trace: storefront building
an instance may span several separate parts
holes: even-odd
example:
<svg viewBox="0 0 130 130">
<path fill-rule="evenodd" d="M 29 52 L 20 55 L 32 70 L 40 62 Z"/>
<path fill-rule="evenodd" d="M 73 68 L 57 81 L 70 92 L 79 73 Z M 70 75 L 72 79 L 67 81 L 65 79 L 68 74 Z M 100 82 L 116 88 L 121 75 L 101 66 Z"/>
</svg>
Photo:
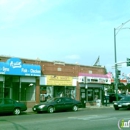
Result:
<svg viewBox="0 0 130 130">
<path fill-rule="evenodd" d="M 10 98 L 21 101 L 26 102 L 28 106 L 33 103 L 33 104 L 37 102 L 38 102 L 39 98 L 36 94 L 37 93 L 36 90 L 40 89 L 39 82 L 39 78 L 41 75 L 41 66 L 39 65 L 26 64 L 22 63 L 22 61 L 18 58 L 10 58 L 5 62 L 0 62 L 0 98 Z"/>
<path fill-rule="evenodd" d="M 43 61 L 39 59 L 12 58 L 3 56 L 0 56 L 0 97 L 6 97 L 13 98 L 13 99 L 27 102 L 28 107 L 31 107 L 36 103 L 42 102 L 46 100 L 45 98 L 48 97 L 54 98 L 52 97 L 66 96 L 77 99 L 77 100 L 81 100 L 81 95 L 84 95 L 80 93 L 85 91 L 85 96 L 86 101 L 92 101 L 94 97 L 86 96 L 86 95 L 90 95 L 91 91 L 91 89 L 97 93 L 99 97 L 102 93 L 100 89 L 103 84 L 96 82 L 80 83 L 78 80 L 79 73 L 106 75 L 106 71 L 105 67 L 99 66 L 90 66 L 75 64 L 69 64 L 64 62 L 56 61 L 52 62 L 48 61 Z M 87 84 L 89 89 L 87 90 L 84 86 L 82 87 L 82 85 L 86 85 Z M 81 88 L 85 88 L 84 90 L 79 89 Z"/>
<path fill-rule="evenodd" d="M 50 75 L 46 75 L 40 78 L 43 78 L 40 81 L 40 101 L 43 102 L 47 100 L 48 98 L 61 97 L 70 97 L 74 99 L 75 99 L 76 95 L 76 88 L 77 82 L 77 78 L 69 76 L 62 76 Z"/>
<path fill-rule="evenodd" d="M 107 91 L 106 90 L 110 87 L 111 81 L 111 76 L 107 74 L 106 75 L 96 74 L 95 74 L 79 73 L 78 82 L 79 82 L 80 92 L 80 100 L 84 103 L 86 104 L 84 105 L 97 105 L 95 104 L 97 100 L 100 100 L 103 105 L 104 101 L 104 97 Z"/>
</svg>

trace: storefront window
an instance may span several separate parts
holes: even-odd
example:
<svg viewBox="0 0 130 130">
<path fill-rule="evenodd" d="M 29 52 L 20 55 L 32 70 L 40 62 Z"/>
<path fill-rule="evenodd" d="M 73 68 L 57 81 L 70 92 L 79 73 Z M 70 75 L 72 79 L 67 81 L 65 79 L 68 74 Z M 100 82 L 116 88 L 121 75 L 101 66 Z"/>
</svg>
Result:
<svg viewBox="0 0 130 130">
<path fill-rule="evenodd" d="M 3 82 L 0 82 L 0 98 L 4 97 L 3 96 Z"/>
<path fill-rule="evenodd" d="M 45 102 L 48 98 L 61 97 L 69 97 L 75 99 L 76 93 L 75 87 L 71 87 L 70 85 L 70 87 L 60 86 L 41 86 L 40 91 L 40 100 L 41 102 Z"/>
<path fill-rule="evenodd" d="M 88 101 L 93 101 L 93 89 L 88 89 L 87 93 L 88 97 Z"/>
<path fill-rule="evenodd" d="M 88 101 L 96 101 L 97 99 L 101 99 L 101 92 L 99 88 L 92 88 L 87 90 L 87 96 L 86 94 Z"/>
<path fill-rule="evenodd" d="M 41 86 L 40 91 L 40 101 L 43 102 L 47 101 L 47 99 L 52 98 L 53 98 L 53 87 L 51 86 Z"/>
<path fill-rule="evenodd" d="M 99 91 L 100 93 L 99 89 L 94 89 L 94 101 L 97 101 L 95 100 L 100 99 L 100 95 Z"/>
<path fill-rule="evenodd" d="M 35 84 L 34 84 L 30 86 L 29 87 L 29 83 L 22 83 L 21 86 L 21 101 L 35 101 Z"/>
<path fill-rule="evenodd" d="M 4 97 L 6 98 L 10 98 L 10 89 L 11 88 L 7 87 L 5 88 L 4 89 Z"/>
<path fill-rule="evenodd" d="M 65 87 L 65 92 L 66 92 L 65 96 L 68 97 L 73 98 L 71 99 L 75 99 L 76 93 L 75 88 L 73 87 Z"/>
<path fill-rule="evenodd" d="M 65 87 L 63 86 L 54 86 L 54 97 L 64 97 L 65 95 Z"/>
</svg>

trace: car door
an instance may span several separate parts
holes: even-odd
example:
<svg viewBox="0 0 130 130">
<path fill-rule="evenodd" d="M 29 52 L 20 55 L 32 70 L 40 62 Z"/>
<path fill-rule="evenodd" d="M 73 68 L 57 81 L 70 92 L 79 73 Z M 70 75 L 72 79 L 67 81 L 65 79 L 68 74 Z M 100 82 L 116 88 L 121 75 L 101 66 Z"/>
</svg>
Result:
<svg viewBox="0 0 130 130">
<path fill-rule="evenodd" d="M 4 99 L 4 101 L 2 105 L 2 108 L 3 112 L 13 112 L 14 108 L 14 104 L 13 100 L 9 99 Z"/>
<path fill-rule="evenodd" d="M 56 102 L 55 107 L 56 110 L 59 111 L 64 110 L 65 104 L 62 98 L 58 98 L 55 102 Z"/>
<path fill-rule="evenodd" d="M 64 98 L 64 107 L 66 110 L 71 109 L 72 109 L 74 102 L 73 104 L 73 99 L 69 98 Z"/>
<path fill-rule="evenodd" d="M 4 103 L 3 104 L 3 99 L 0 99 L 0 113 L 3 113 L 3 107 L 2 107 Z"/>
</svg>

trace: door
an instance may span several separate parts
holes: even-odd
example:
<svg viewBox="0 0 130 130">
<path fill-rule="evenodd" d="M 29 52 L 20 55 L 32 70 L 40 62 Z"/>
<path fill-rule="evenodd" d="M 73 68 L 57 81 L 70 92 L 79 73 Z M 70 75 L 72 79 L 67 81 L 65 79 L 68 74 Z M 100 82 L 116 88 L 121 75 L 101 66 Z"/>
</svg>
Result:
<svg viewBox="0 0 130 130">
<path fill-rule="evenodd" d="M 72 108 L 74 103 L 73 104 L 73 100 L 69 98 L 65 98 L 63 99 L 64 101 L 64 109 L 67 110 Z"/>
<path fill-rule="evenodd" d="M 55 102 L 56 102 L 55 108 L 57 111 L 60 110 L 64 110 L 65 104 L 62 98 L 58 98 L 58 100 L 57 98 Z"/>
<path fill-rule="evenodd" d="M 80 97 L 83 107 L 86 107 L 86 89 L 85 88 L 81 88 L 80 93 Z"/>
<path fill-rule="evenodd" d="M 4 101 L 1 105 L 1 110 L 4 112 L 13 112 L 14 108 L 14 104 L 13 100 L 9 99 L 4 99 Z"/>
</svg>

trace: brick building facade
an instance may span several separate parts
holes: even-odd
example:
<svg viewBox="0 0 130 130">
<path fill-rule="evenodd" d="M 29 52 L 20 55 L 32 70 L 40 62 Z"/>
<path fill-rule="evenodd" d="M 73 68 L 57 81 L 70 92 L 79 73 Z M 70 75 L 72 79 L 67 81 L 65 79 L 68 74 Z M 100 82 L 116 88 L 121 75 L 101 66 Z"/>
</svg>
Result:
<svg viewBox="0 0 130 130">
<path fill-rule="evenodd" d="M 0 76 L 3 76 L 4 78 L 0 80 L 1 83 L 0 88 L 0 92 L 2 97 L 3 95 L 4 97 L 6 88 L 8 88 L 8 93 L 10 98 L 13 98 L 17 100 L 21 100 L 26 102 L 28 107 L 30 107 L 39 102 L 45 101 L 46 96 L 54 97 L 61 96 L 68 96 L 77 99 L 77 100 L 81 100 L 81 87 L 84 92 L 83 88 L 85 89 L 85 84 L 87 83 L 82 83 L 78 82 L 78 78 L 80 73 L 90 74 L 106 75 L 106 70 L 104 67 L 98 66 L 91 66 L 75 64 L 70 64 L 58 61 L 51 62 L 49 61 L 44 61 L 37 59 L 32 59 L 20 58 L 23 64 L 36 65 L 40 66 L 41 68 L 41 74 L 40 76 L 30 75 L 23 75 L 25 76 L 16 75 L 0 74 Z M 88 85 L 91 89 L 95 91 L 99 91 L 101 84 L 105 84 L 103 83 L 98 83 L 94 82 L 96 83 L 88 83 Z M 11 57 L 0 56 L 0 62 L 5 62 Z M 6 78 L 8 77 L 12 77 L 14 78 L 10 78 L 10 85 L 9 83 L 6 87 L 5 82 Z M 22 99 L 18 97 L 20 96 L 18 95 L 22 95 L 22 94 L 26 96 L 22 96 Z M 85 95 L 89 93 L 85 90 Z M 17 77 L 21 79 L 16 81 Z M 17 93 L 17 97 L 13 95 Z M 89 98 L 85 96 L 85 99 L 85 100 Z M 94 89 L 95 87 L 99 89 Z M 89 85 L 89 84 L 93 84 L 94 85 Z M 22 88 L 24 88 L 23 92 Z"/>
</svg>

